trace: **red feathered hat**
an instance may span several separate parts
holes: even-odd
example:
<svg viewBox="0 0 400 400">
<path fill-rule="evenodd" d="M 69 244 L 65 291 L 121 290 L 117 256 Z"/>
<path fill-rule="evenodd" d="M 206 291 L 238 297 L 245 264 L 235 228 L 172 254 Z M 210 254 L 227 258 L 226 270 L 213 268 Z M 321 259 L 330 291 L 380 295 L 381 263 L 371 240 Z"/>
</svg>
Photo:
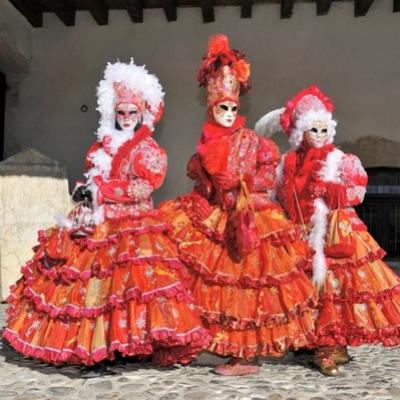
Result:
<svg viewBox="0 0 400 400">
<path fill-rule="evenodd" d="M 197 79 L 200 85 L 205 87 L 207 91 L 207 101 L 208 107 L 213 107 L 216 103 L 227 100 L 233 101 L 239 104 L 239 96 L 247 92 L 250 88 L 250 66 L 241 52 L 230 48 L 227 36 L 222 34 L 216 34 L 210 38 L 207 53 L 204 55 L 203 60 L 197 75 Z"/>
<path fill-rule="evenodd" d="M 315 85 L 313 85 L 308 88 L 301 91 L 285 104 L 285 108 L 281 116 L 281 126 L 288 135 L 295 128 L 297 120 L 306 114 L 311 113 L 321 113 L 332 114 L 334 107 L 333 102 Z"/>
<path fill-rule="evenodd" d="M 262 117 L 256 124 L 255 129 L 259 134 L 269 136 L 283 129 L 289 137 L 289 141 L 293 149 L 299 148 L 303 140 L 304 133 L 311 128 L 316 121 L 323 121 L 328 125 L 329 141 L 332 144 L 336 131 L 336 121 L 333 120 L 332 113 L 334 109 L 333 103 L 317 86 L 313 85 L 308 88 L 301 91 L 285 104 L 285 107 L 270 112 Z"/>
</svg>

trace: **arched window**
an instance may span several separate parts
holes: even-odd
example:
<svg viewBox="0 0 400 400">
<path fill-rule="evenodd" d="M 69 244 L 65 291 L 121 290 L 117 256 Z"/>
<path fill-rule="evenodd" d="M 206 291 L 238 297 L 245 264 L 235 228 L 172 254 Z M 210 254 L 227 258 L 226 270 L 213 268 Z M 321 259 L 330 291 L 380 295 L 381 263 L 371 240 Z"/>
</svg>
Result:
<svg viewBox="0 0 400 400">
<path fill-rule="evenodd" d="M 400 260 L 400 168 L 392 168 L 380 167 L 367 169 L 369 177 L 367 191 L 363 204 L 357 207 L 357 211 L 360 217 L 367 225 L 371 234 L 380 245 L 387 253 L 386 259 L 391 260 Z"/>
</svg>

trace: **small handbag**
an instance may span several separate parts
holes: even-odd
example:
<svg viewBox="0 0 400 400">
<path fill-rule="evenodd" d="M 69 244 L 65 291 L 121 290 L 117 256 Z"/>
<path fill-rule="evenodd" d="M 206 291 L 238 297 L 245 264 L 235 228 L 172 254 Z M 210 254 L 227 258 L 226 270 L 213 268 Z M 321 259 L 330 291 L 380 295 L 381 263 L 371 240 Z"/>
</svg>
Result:
<svg viewBox="0 0 400 400">
<path fill-rule="evenodd" d="M 356 250 L 356 244 L 351 221 L 343 209 L 333 210 L 330 217 L 328 234 L 327 235 L 327 242 L 324 250 L 327 257 L 338 259 L 343 259 L 352 257 Z"/>
<path fill-rule="evenodd" d="M 92 217 L 93 211 L 91 202 L 86 199 L 77 204 L 71 211 L 68 215 L 68 218 L 72 223 L 71 231 L 73 236 L 77 237 L 82 236 L 86 236 L 92 233 L 95 225 Z"/>
<path fill-rule="evenodd" d="M 235 209 L 230 213 L 228 221 L 228 229 L 230 233 L 229 236 L 232 242 L 231 248 L 238 259 L 242 259 L 251 253 L 259 245 L 260 241 L 255 221 L 254 207 L 252 199 L 245 181 L 241 177 L 240 182 L 240 188 Z"/>
</svg>

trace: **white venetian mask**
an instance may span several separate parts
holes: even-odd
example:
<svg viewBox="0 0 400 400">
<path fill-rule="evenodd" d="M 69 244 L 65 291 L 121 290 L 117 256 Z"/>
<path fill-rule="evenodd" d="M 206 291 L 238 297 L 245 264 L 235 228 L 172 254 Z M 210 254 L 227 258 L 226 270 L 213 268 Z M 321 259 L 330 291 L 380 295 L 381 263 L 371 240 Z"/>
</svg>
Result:
<svg viewBox="0 0 400 400">
<path fill-rule="evenodd" d="M 328 126 L 326 122 L 320 121 L 316 121 L 312 123 L 312 124 L 310 129 L 304 133 L 304 139 L 310 147 L 320 148 L 324 146 L 330 142 L 330 134 Z"/>
<path fill-rule="evenodd" d="M 231 101 L 225 101 L 218 103 L 214 106 L 212 110 L 213 112 L 213 116 L 216 122 L 220 125 L 224 127 L 231 127 L 234 123 L 237 117 L 238 111 L 238 106 L 235 102 Z"/>
<path fill-rule="evenodd" d="M 118 124 L 122 131 L 130 132 L 134 131 L 137 126 L 140 122 L 142 117 L 140 111 L 136 105 L 131 103 L 121 103 L 116 106 L 115 113 Z"/>
</svg>

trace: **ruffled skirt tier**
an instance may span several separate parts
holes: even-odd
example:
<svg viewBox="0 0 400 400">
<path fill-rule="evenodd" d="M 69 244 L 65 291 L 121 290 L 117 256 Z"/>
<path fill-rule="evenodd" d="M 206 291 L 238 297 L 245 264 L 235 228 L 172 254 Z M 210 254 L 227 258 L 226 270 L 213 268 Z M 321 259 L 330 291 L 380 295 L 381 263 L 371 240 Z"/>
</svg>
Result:
<svg viewBox="0 0 400 400">
<path fill-rule="evenodd" d="M 343 345 L 380 344 L 387 346 L 392 346 L 400 344 L 400 279 L 382 259 L 385 253 L 368 232 L 352 209 L 346 210 L 337 210 L 331 213 L 326 241 L 328 245 L 340 246 L 343 241 L 352 243 L 354 251 L 351 256 L 340 258 L 328 258 L 329 267 L 326 281 L 320 296 L 319 316 L 316 325 L 317 343 L 322 346 Z"/>
<path fill-rule="evenodd" d="M 176 254 L 175 247 L 166 236 L 171 228 L 154 217 L 148 216 L 137 219 L 109 220 L 96 227 L 92 235 L 75 239 L 68 230 L 55 228 L 39 233 L 39 244 L 35 249 L 35 255 L 22 269 L 23 276 L 12 288 L 8 301 L 8 323 L 3 335 L 16 350 L 26 355 L 54 364 L 67 363 L 92 365 L 105 359 L 114 359 L 116 351 L 125 356 L 152 356 L 154 362 L 164 365 L 179 362 L 188 363 L 207 345 L 209 338 L 193 305 L 193 298 L 183 280 L 187 280 L 184 269 Z"/>
<path fill-rule="evenodd" d="M 193 193 L 173 201 L 163 203 L 161 207 L 165 220 L 174 227 L 173 236 L 177 243 L 179 256 L 191 275 L 189 283 L 205 325 L 209 328 L 213 339 L 207 349 L 220 355 L 244 358 L 252 358 L 258 355 L 267 355 L 280 356 L 289 350 L 307 346 L 314 340 L 314 309 L 317 303 L 316 292 L 305 270 L 310 264 L 310 254 L 307 246 L 300 238 L 299 232 L 287 218 L 277 205 L 255 213 L 255 221 L 260 243 L 251 253 L 240 260 L 231 258 L 227 247 L 225 231 L 229 215 L 216 205 L 207 219 L 203 220 L 196 212 L 195 204 L 199 199 L 197 194 Z"/>
</svg>

